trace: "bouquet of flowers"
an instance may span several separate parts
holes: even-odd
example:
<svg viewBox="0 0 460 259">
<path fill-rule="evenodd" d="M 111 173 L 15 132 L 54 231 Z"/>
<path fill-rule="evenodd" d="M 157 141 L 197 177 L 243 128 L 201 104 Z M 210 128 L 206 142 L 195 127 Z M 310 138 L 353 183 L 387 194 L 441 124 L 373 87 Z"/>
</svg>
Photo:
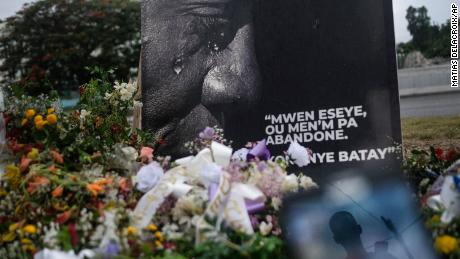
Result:
<svg viewBox="0 0 460 259">
<path fill-rule="evenodd" d="M 291 162 L 303 167 L 308 165 L 311 151 L 294 142 L 287 152 L 289 160 L 272 161 L 264 141 L 252 143 L 234 152 L 219 128 L 207 128 L 192 142 L 187 144 L 193 155 L 173 161 L 169 156 L 156 156 L 153 147 L 163 141 L 153 139 L 150 133 L 131 128 L 127 119 L 135 102 L 136 82 L 110 84 L 110 74 L 99 71 L 96 78 L 80 88 L 81 99 L 76 110 L 63 112 L 56 97 L 41 95 L 37 97 L 27 96 L 19 89 L 10 89 L 3 116 L 6 132 L 7 158 L 3 158 L 0 186 L 0 258 L 185 258 L 286 257 L 277 216 L 284 195 L 304 189 L 317 188 L 309 176 L 288 174 L 286 170 Z"/>
<path fill-rule="evenodd" d="M 455 148 L 445 151 L 439 148 L 431 148 L 430 153 L 423 150 L 412 150 L 405 160 L 405 170 L 409 181 L 417 191 L 422 208 L 426 226 L 432 231 L 434 240 L 434 247 L 445 258 L 460 258 L 460 252 L 459 242 L 460 236 L 459 230 L 460 216 L 460 154 L 459 150 Z"/>
</svg>

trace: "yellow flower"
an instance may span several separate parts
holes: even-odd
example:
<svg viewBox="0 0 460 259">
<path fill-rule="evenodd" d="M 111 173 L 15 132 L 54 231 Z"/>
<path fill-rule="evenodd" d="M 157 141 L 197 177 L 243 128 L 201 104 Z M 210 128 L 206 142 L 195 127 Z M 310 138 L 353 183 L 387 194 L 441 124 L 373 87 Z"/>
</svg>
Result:
<svg viewBox="0 0 460 259">
<path fill-rule="evenodd" d="M 28 119 L 27 118 L 23 118 L 21 122 L 21 126 L 26 126 L 24 125 L 28 124 Z"/>
<path fill-rule="evenodd" d="M 8 230 L 11 232 L 15 232 L 18 228 L 19 227 L 19 223 L 15 223 L 10 225 Z"/>
<path fill-rule="evenodd" d="M 131 226 L 130 225 L 127 229 L 127 234 L 130 235 L 136 235 L 137 233 L 137 229 L 135 227 Z"/>
<path fill-rule="evenodd" d="M 7 233 L 3 235 L 2 234 L 2 239 L 0 239 L 4 242 L 9 242 L 13 241 L 16 237 L 16 233 L 14 232 L 9 232 Z"/>
<path fill-rule="evenodd" d="M 436 214 L 435 216 L 434 214 L 430 220 L 431 224 L 435 224 L 433 225 L 439 224 L 441 223 L 440 216 Z"/>
<path fill-rule="evenodd" d="M 19 223 L 13 223 L 15 224 L 11 224 L 8 229 L 8 233 L 2 235 L 1 241 L 5 242 L 9 242 L 13 241 L 16 237 L 16 230 L 18 229 L 19 225 Z"/>
<path fill-rule="evenodd" d="M 160 231 L 159 233 L 158 230 L 155 234 L 155 236 L 158 240 L 162 241 L 163 239 L 163 237 Z"/>
<path fill-rule="evenodd" d="M 439 251 L 445 254 L 449 254 L 451 253 L 458 248 L 458 243 L 457 239 L 449 235 L 441 235 L 443 236 L 438 236 L 435 241 L 435 248 Z"/>
<path fill-rule="evenodd" d="M 31 240 L 26 238 L 22 238 L 24 239 L 21 239 L 22 249 L 27 252 L 34 253 L 35 253 L 36 249 Z"/>
<path fill-rule="evenodd" d="M 51 124 L 56 124 L 57 122 L 57 116 L 54 114 L 50 114 L 46 116 L 48 117 L 46 118 L 50 125 Z"/>
<path fill-rule="evenodd" d="M 7 196 L 8 193 L 4 190 L 6 189 L 0 188 L 0 198 L 2 198 L 6 196 Z"/>
<path fill-rule="evenodd" d="M 47 111 L 48 114 L 51 114 L 55 112 L 55 109 L 51 107 L 52 108 L 48 108 Z"/>
<path fill-rule="evenodd" d="M 21 238 L 21 243 L 25 245 L 29 245 L 33 243 L 32 242 L 30 239 L 24 238 L 22 240 Z"/>
<path fill-rule="evenodd" d="M 36 112 L 34 109 L 28 109 L 27 111 L 26 109 L 25 116 L 28 120 L 29 119 L 35 116 Z"/>
<path fill-rule="evenodd" d="M 44 116 L 39 115 L 35 116 L 34 121 L 35 125 L 36 124 L 40 121 L 43 121 L 43 117 Z"/>
<path fill-rule="evenodd" d="M 32 160 L 37 160 L 39 156 L 39 152 L 37 148 L 32 148 L 30 152 L 27 154 L 27 158 L 28 158 Z"/>
<path fill-rule="evenodd" d="M 155 224 L 151 224 L 146 228 L 149 230 L 153 232 L 157 231 L 157 226 Z"/>
<path fill-rule="evenodd" d="M 21 181 L 21 177 L 19 168 L 12 164 L 6 166 L 4 176 L 5 179 L 8 183 L 10 185 L 14 188 L 18 188 L 18 185 L 19 187 Z"/>
<path fill-rule="evenodd" d="M 155 243 L 156 246 L 159 247 L 163 247 L 163 245 L 160 241 L 156 240 Z"/>
<path fill-rule="evenodd" d="M 28 253 L 34 254 L 36 252 L 36 248 L 33 244 L 29 244 L 27 245 L 23 245 L 23 247 L 22 247 L 25 252 L 30 252 Z"/>
<path fill-rule="evenodd" d="M 36 234 L 37 232 L 37 228 L 33 225 L 29 225 L 31 224 L 27 225 L 23 228 L 24 232 L 25 232 L 29 234 Z"/>
<path fill-rule="evenodd" d="M 43 130 L 44 126 L 48 124 L 48 121 L 44 120 L 46 121 L 41 120 L 41 121 L 36 122 L 36 128 L 39 130 Z"/>
</svg>

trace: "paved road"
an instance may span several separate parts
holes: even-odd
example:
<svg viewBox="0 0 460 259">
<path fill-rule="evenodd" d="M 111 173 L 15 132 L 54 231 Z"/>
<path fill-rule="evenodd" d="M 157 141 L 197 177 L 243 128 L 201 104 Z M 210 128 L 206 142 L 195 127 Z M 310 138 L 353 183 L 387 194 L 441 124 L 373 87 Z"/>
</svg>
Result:
<svg viewBox="0 0 460 259">
<path fill-rule="evenodd" d="M 401 117 L 419 117 L 460 115 L 460 88 L 450 88 L 450 64 L 422 68 L 408 69 L 403 69 L 398 71 L 399 90 L 400 94 Z"/>
</svg>

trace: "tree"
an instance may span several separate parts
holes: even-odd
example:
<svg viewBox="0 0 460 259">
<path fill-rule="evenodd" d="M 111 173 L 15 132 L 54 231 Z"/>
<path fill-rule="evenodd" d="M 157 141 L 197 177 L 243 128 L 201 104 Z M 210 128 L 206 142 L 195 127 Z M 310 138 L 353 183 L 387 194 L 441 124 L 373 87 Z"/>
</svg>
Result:
<svg viewBox="0 0 460 259">
<path fill-rule="evenodd" d="M 0 72 L 3 79 L 2 84 L 18 83 L 36 88 L 43 88 L 47 85 L 53 85 L 60 93 L 75 90 L 90 79 L 90 73 L 84 68 L 96 66 L 104 68 L 117 67 L 115 74 L 118 78 L 127 79 L 134 74 L 138 64 L 140 49 L 140 5 L 138 1 L 128 0 L 40 0 L 25 6 L 15 15 L 6 19 L 0 33 Z"/>
<path fill-rule="evenodd" d="M 411 6 L 407 9 L 406 18 L 408 22 L 408 30 L 412 36 L 412 40 L 406 43 L 400 43 L 397 47 L 399 54 L 403 53 L 406 54 L 412 51 L 417 50 L 423 53 L 425 56 L 430 58 L 435 57 L 449 57 L 450 53 L 449 43 L 450 31 L 450 23 L 448 20 L 445 24 L 437 25 L 431 23 L 431 19 L 428 15 L 428 10 L 424 6 L 417 8 Z"/>
</svg>

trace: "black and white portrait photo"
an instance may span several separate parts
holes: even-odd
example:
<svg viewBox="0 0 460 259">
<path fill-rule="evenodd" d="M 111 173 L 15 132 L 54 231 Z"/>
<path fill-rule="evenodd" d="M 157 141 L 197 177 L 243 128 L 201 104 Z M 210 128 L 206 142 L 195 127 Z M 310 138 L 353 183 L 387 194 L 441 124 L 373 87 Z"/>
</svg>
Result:
<svg viewBox="0 0 460 259">
<path fill-rule="evenodd" d="M 188 154 L 184 144 L 192 140 L 207 126 L 217 126 L 223 129 L 227 139 L 232 140 L 234 148 L 240 148 L 250 141 L 266 140 L 274 155 L 282 155 L 291 140 L 313 149 L 315 163 L 308 169 L 315 174 L 323 174 L 318 170 L 353 167 L 372 164 L 382 167 L 397 167 L 401 164 L 390 147 L 400 142 L 399 101 L 397 85 L 391 2 L 382 0 L 334 1 L 290 0 L 143 0 L 142 5 L 142 123 L 143 128 L 150 130 L 163 143 L 156 148 L 158 152 L 183 156 Z M 311 115 L 310 121 L 295 116 L 298 112 Z M 335 113 L 330 117 L 320 117 L 323 110 L 328 114 Z M 353 108 L 359 110 L 357 114 L 346 113 Z M 339 151 L 348 152 L 344 156 Z"/>
</svg>

